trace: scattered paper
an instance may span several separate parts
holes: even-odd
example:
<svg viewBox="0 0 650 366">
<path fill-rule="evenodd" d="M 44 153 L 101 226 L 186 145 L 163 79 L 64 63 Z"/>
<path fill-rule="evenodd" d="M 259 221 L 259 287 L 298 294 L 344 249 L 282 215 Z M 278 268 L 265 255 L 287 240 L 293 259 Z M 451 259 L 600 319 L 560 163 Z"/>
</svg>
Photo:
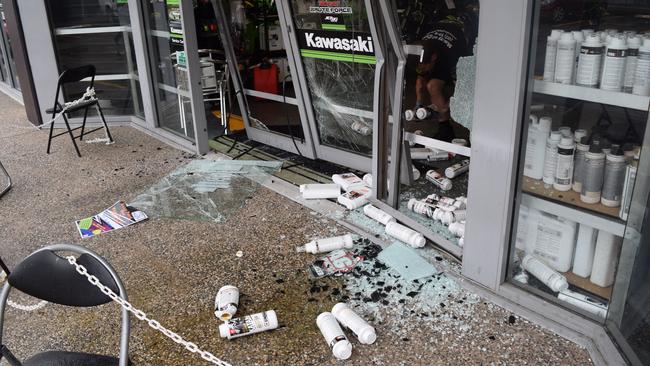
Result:
<svg viewBox="0 0 650 366">
<path fill-rule="evenodd" d="M 314 278 L 319 278 L 334 275 L 340 275 L 344 273 L 352 271 L 364 258 L 360 256 L 356 256 L 352 253 L 344 250 L 335 250 L 327 255 L 318 259 L 309 266 L 310 275 Z"/>
<path fill-rule="evenodd" d="M 148 217 L 145 213 L 129 206 L 124 201 L 118 201 L 113 205 L 95 216 L 76 221 L 77 228 L 82 238 L 86 238 L 95 236 L 99 234 L 122 228 L 147 219 Z"/>
</svg>

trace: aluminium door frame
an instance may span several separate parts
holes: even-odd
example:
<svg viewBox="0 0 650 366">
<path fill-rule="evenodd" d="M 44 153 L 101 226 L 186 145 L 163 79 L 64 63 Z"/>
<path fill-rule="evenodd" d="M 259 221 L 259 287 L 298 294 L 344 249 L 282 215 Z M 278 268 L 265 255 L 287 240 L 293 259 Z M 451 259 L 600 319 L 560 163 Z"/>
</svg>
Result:
<svg viewBox="0 0 650 366">
<path fill-rule="evenodd" d="M 291 53 L 293 60 L 300 87 L 300 93 L 305 106 L 307 119 L 313 141 L 313 145 L 317 159 L 325 160 L 357 170 L 367 172 L 371 172 L 374 153 L 374 141 L 373 144 L 373 156 L 365 155 L 322 144 L 321 145 L 318 126 L 317 124 L 311 96 L 297 39 L 295 23 L 293 20 L 293 12 L 291 8 L 290 0 L 281 0 L 276 1 L 283 14 L 283 37 L 285 37 L 287 46 L 291 48 Z M 377 85 L 377 73 L 375 70 L 375 88 Z M 369 22 L 373 22 L 371 14 L 368 14 Z M 375 48 L 375 57 L 377 57 L 376 46 Z M 373 139 L 375 133 L 373 127 Z"/>
<path fill-rule="evenodd" d="M 245 126 L 248 138 L 252 140 L 312 159 L 316 157 L 313 142 L 312 131 L 305 122 L 308 118 L 306 105 L 302 94 L 296 84 L 300 84 L 300 75 L 296 72 L 295 59 L 292 53 L 293 49 L 290 45 L 287 35 L 287 26 L 284 21 L 284 13 L 280 1 L 275 2 L 278 12 L 283 37 L 292 79 L 296 93 L 296 104 L 298 108 L 300 117 L 300 125 L 303 131 L 304 138 L 294 137 L 277 132 L 263 130 L 255 127 L 251 123 L 251 117 L 247 99 L 247 90 L 243 84 L 238 66 L 238 60 L 234 50 L 230 29 L 230 22 L 223 5 L 223 0 L 211 0 L 212 5 L 218 22 L 221 41 L 225 52 L 230 75 Z M 286 98 L 288 104 L 295 105 L 289 101 L 293 98 Z M 260 96 L 263 98 L 273 100 L 269 97 Z M 293 142 L 299 146 L 298 151 Z"/>
</svg>

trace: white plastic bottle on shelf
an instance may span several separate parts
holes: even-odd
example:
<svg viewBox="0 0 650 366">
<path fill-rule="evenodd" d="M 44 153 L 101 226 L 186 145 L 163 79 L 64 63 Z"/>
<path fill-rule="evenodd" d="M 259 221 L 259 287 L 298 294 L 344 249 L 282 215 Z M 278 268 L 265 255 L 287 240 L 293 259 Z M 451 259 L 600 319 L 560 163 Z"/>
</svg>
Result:
<svg viewBox="0 0 650 366">
<path fill-rule="evenodd" d="M 650 96 L 650 37 L 643 40 L 643 45 L 639 49 L 635 73 L 633 89 L 633 94 L 644 96 Z"/>
<path fill-rule="evenodd" d="M 352 331 L 357 337 L 362 344 L 373 344 L 377 338 L 375 329 L 356 313 L 345 303 L 338 303 L 333 307 L 331 312 L 340 324 Z"/>
<path fill-rule="evenodd" d="M 594 34 L 595 30 L 593 29 L 582 29 L 581 31 L 583 34 L 584 39 L 585 39 L 591 35 Z"/>
<path fill-rule="evenodd" d="M 527 254 L 523 259 L 521 264 L 522 268 L 534 276 L 555 292 L 560 292 L 568 289 L 568 283 L 565 277 L 551 268 L 539 259 L 529 254 Z"/>
<path fill-rule="evenodd" d="M 557 43 L 557 47 L 554 80 L 556 83 L 567 84 L 571 84 L 573 80 L 573 74 L 575 67 L 576 42 L 571 32 L 563 32 Z"/>
<path fill-rule="evenodd" d="M 571 189 L 573 176 L 574 162 L 574 140 L 570 137 L 562 137 L 557 149 L 557 161 L 556 166 L 555 181 L 553 184 L 553 188 L 559 191 L 567 191 Z"/>
<path fill-rule="evenodd" d="M 613 235 L 613 234 L 600 230 L 597 239 L 590 281 L 595 284 L 602 287 L 607 287 L 612 285 L 614 281 L 614 277 L 622 242 L 622 238 Z"/>
<path fill-rule="evenodd" d="M 582 185 L 584 180 L 586 165 L 586 159 L 585 154 L 589 151 L 588 138 L 587 136 L 582 136 L 576 144 L 574 159 L 574 169 L 573 182 L 572 187 L 573 191 L 580 193 L 582 189 Z M 576 137 L 578 132 L 576 131 Z"/>
<path fill-rule="evenodd" d="M 637 61 L 642 39 L 638 36 L 635 35 L 627 38 L 628 53 L 627 51 L 624 79 L 623 91 L 627 93 L 632 93 L 635 79 Z"/>
<path fill-rule="evenodd" d="M 405 226 L 391 220 L 386 226 L 385 233 L 413 247 L 418 248 L 425 247 L 426 241 L 423 235 Z"/>
<path fill-rule="evenodd" d="M 587 278 L 591 275 L 595 250 L 597 231 L 592 227 L 585 224 L 580 224 L 577 237 L 575 253 L 574 255 L 572 272 L 580 277 Z"/>
<path fill-rule="evenodd" d="M 601 66 L 604 49 L 598 34 L 590 34 L 585 40 L 580 48 L 580 52 L 578 64 L 578 68 L 576 78 L 576 84 L 582 86 L 594 88 L 598 87 L 600 76 Z"/>
<path fill-rule="evenodd" d="M 352 350 L 352 346 L 342 330 L 333 314 L 329 312 L 324 312 L 319 315 L 316 320 L 317 325 L 335 357 L 340 360 L 346 360 L 351 356 Z"/>
<path fill-rule="evenodd" d="M 524 168 L 524 175 L 537 180 L 542 180 L 544 168 L 544 159 L 546 151 L 546 142 L 550 133 L 552 120 L 548 117 L 543 117 L 539 119 L 535 115 L 531 115 L 528 130 Z"/>
<path fill-rule="evenodd" d="M 605 53 L 604 62 L 600 85 L 600 89 L 611 91 L 621 91 L 623 86 L 625 67 L 627 52 L 627 46 L 623 36 L 615 36 L 617 37 L 612 37 L 607 46 Z"/>
<path fill-rule="evenodd" d="M 577 75 L 577 71 L 579 59 L 579 57 L 581 50 L 582 43 L 584 42 L 585 38 L 585 37 L 581 31 L 573 31 L 572 33 L 575 41 L 574 54 L 574 67 L 571 84 L 575 84 L 576 79 Z"/>
<path fill-rule="evenodd" d="M 552 131 L 547 139 L 545 151 L 543 178 L 544 183 L 549 184 L 553 184 L 555 180 L 555 176 L 557 160 L 557 147 L 560 141 L 562 136 L 559 131 Z"/>
<path fill-rule="evenodd" d="M 364 206 L 364 214 L 367 216 L 384 225 L 386 225 L 390 222 L 395 220 L 391 215 L 378 208 L 374 206 L 369 204 L 369 205 Z"/>
<path fill-rule="evenodd" d="M 571 130 L 571 127 L 567 126 L 561 126 L 558 130 L 562 136 L 563 137 L 573 137 L 573 134 Z"/>
<path fill-rule="evenodd" d="M 561 217 L 540 211 L 536 209 L 529 209 L 528 224 L 526 244 L 526 253 L 534 255 L 543 260 L 552 268 L 561 272 L 567 272 L 571 267 L 575 245 L 576 222 L 572 221 L 567 218 Z"/>
<path fill-rule="evenodd" d="M 545 58 L 543 80 L 551 82 L 554 81 L 555 71 L 555 66 L 557 51 L 558 42 L 561 36 L 562 31 L 556 29 L 551 31 L 551 34 L 547 37 L 547 41 Z"/>
<path fill-rule="evenodd" d="M 590 146 L 589 151 L 585 153 L 584 179 L 582 183 L 582 188 L 580 196 L 582 202 L 593 204 L 600 202 L 603 181 L 605 160 L 605 156 L 598 140 L 594 140 Z"/>
<path fill-rule="evenodd" d="M 327 238 L 317 239 L 309 242 L 302 246 L 296 247 L 296 252 L 305 252 L 313 254 L 329 252 L 340 249 L 351 249 L 353 246 L 353 239 L 350 234 L 346 234 L 346 235 Z"/>
<path fill-rule="evenodd" d="M 611 207 L 618 207 L 621 203 L 624 185 L 627 162 L 623 153 L 619 147 L 614 147 L 606 157 L 602 191 L 601 194 L 601 203 L 606 206 Z"/>
</svg>

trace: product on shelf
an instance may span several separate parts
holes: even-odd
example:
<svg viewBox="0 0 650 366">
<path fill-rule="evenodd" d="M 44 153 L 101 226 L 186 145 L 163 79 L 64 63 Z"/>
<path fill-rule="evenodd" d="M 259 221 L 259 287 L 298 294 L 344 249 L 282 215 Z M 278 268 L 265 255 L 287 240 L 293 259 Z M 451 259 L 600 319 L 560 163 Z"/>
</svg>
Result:
<svg viewBox="0 0 650 366">
<path fill-rule="evenodd" d="M 573 74 L 575 67 L 575 56 L 576 42 L 571 32 L 563 32 L 557 43 L 556 59 L 555 66 L 554 82 L 564 84 L 571 84 L 573 80 Z"/>
<path fill-rule="evenodd" d="M 593 263 L 596 241 L 597 231 L 592 227 L 585 224 L 580 224 L 577 237 L 575 253 L 574 255 L 572 272 L 577 275 L 584 278 L 588 278 L 591 274 Z"/>
<path fill-rule="evenodd" d="M 555 180 L 555 176 L 557 160 L 557 147 L 561 139 L 562 134 L 558 131 L 552 131 L 546 142 L 545 155 L 544 162 L 543 179 L 544 183 L 549 184 L 553 184 Z"/>
<path fill-rule="evenodd" d="M 581 192 L 584 179 L 586 162 L 585 157 L 586 152 L 589 150 L 588 139 L 590 139 L 586 136 L 582 136 L 579 141 L 576 142 L 576 147 L 574 155 L 574 168 L 573 183 L 572 187 L 573 191 L 577 192 Z M 575 136 L 578 137 L 578 131 L 577 129 Z"/>
<path fill-rule="evenodd" d="M 578 64 L 578 69 L 576 77 L 576 84 L 582 86 L 594 88 L 598 87 L 598 82 L 599 84 L 602 58 L 604 51 L 600 38 L 596 33 L 588 35 L 580 48 L 580 54 Z"/>
<path fill-rule="evenodd" d="M 620 206 L 622 198 L 622 194 L 624 187 L 625 177 L 625 173 L 627 162 L 620 147 L 613 148 L 606 158 L 602 190 L 601 195 L 601 203 L 606 206 L 611 207 L 616 207 Z"/>
<path fill-rule="evenodd" d="M 627 165 L 625 173 L 624 187 L 622 195 L 622 201 L 621 208 L 619 213 L 619 217 L 624 220 L 627 220 L 631 203 L 633 189 L 638 167 L 638 161 L 634 160 Z"/>
<path fill-rule="evenodd" d="M 650 39 L 646 38 L 643 42 L 643 45 L 639 49 L 634 79 L 633 94 L 644 96 L 650 96 Z"/>
<path fill-rule="evenodd" d="M 554 269 L 561 272 L 567 272 L 571 267 L 575 244 L 576 222 L 531 208 L 528 215 L 528 224 L 526 244 L 526 253 L 534 255 L 543 260 Z"/>
<path fill-rule="evenodd" d="M 622 91 L 627 52 L 627 47 L 624 36 L 620 35 L 616 36 L 612 36 L 607 44 L 605 52 L 603 67 L 600 85 L 600 89 L 611 91 Z"/>
<path fill-rule="evenodd" d="M 555 71 L 555 66 L 557 51 L 558 42 L 562 34 L 562 30 L 554 29 L 551 33 L 547 38 L 546 53 L 545 57 L 544 72 L 543 81 L 554 81 Z"/>
<path fill-rule="evenodd" d="M 537 180 L 542 179 L 544 168 L 544 159 L 546 151 L 546 142 L 550 133 L 552 120 L 548 117 L 543 117 L 538 119 L 536 115 L 531 115 L 528 129 L 528 133 L 526 147 L 524 169 L 524 175 Z"/>
<path fill-rule="evenodd" d="M 589 151 L 585 153 L 585 157 L 584 180 L 582 184 L 582 188 L 580 198 L 582 202 L 593 204 L 600 202 L 603 179 L 605 160 L 605 155 L 602 151 L 599 140 L 594 140 L 590 146 Z"/>
<path fill-rule="evenodd" d="M 567 191 L 571 189 L 572 185 L 574 162 L 574 142 L 572 137 L 562 137 L 557 149 L 557 158 L 555 180 L 553 184 L 553 188 L 559 191 Z"/>
<path fill-rule="evenodd" d="M 581 52 L 581 46 L 584 41 L 584 37 L 585 37 L 582 31 L 574 31 L 572 32 L 573 36 L 574 41 L 575 39 L 574 56 L 574 67 L 571 84 L 575 84 L 576 79 L 580 52 Z"/>
<path fill-rule="evenodd" d="M 632 93 L 633 89 L 637 62 L 639 51 L 640 45 L 641 47 L 642 38 L 638 36 L 634 35 L 627 38 L 628 53 L 627 51 L 623 88 L 623 91 L 627 93 Z"/>
<path fill-rule="evenodd" d="M 614 236 L 613 234 L 600 230 L 597 239 L 590 281 L 598 286 L 605 287 L 611 286 L 614 282 L 614 276 L 622 242 L 622 238 Z"/>
</svg>

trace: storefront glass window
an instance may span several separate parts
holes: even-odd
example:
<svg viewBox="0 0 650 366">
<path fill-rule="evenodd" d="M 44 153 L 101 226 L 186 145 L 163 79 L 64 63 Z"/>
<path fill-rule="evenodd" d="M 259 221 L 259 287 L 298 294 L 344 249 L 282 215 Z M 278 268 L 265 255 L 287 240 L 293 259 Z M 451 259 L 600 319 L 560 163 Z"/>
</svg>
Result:
<svg viewBox="0 0 650 366">
<path fill-rule="evenodd" d="M 143 118 L 140 90 L 137 83 L 138 73 L 135 57 L 127 0 L 110 1 L 90 0 L 56 1 L 48 0 L 48 11 L 53 30 L 56 56 L 60 73 L 69 68 L 90 64 L 96 66 L 97 74 L 95 82 L 95 90 L 102 103 L 102 109 L 106 115 L 135 115 Z M 64 90 L 66 100 L 72 100 L 82 95 L 85 90 L 86 82 L 81 82 L 78 86 Z"/>
<path fill-rule="evenodd" d="M 3 1 L 0 1 L 0 9 L 1 25 L 2 29 L 1 34 L 2 50 L 2 79 L 16 89 L 20 91 L 20 84 L 16 69 L 11 46 L 11 40 L 5 16 Z"/>
<path fill-rule="evenodd" d="M 522 129 L 517 216 L 515 220 L 508 277 L 512 282 L 595 320 L 603 321 L 618 300 L 613 294 L 614 284 L 631 276 L 623 267 L 639 266 L 638 276 L 647 280 L 647 258 L 635 262 L 633 254 L 623 261 L 622 253 L 630 252 L 629 224 L 631 202 L 641 185 L 634 178 L 648 174 L 643 168 L 642 152 L 650 102 L 650 33 L 650 6 L 624 1 L 542 1 L 537 4 L 538 28 L 534 30 L 531 42 L 528 90 L 530 94 Z M 632 334 L 645 324 L 644 333 L 648 331 L 649 302 L 647 296 L 637 304 L 634 322 L 617 325 L 627 334 Z M 637 346 L 650 350 L 647 335 Z M 647 354 L 644 362 L 650 362 Z"/>
</svg>

